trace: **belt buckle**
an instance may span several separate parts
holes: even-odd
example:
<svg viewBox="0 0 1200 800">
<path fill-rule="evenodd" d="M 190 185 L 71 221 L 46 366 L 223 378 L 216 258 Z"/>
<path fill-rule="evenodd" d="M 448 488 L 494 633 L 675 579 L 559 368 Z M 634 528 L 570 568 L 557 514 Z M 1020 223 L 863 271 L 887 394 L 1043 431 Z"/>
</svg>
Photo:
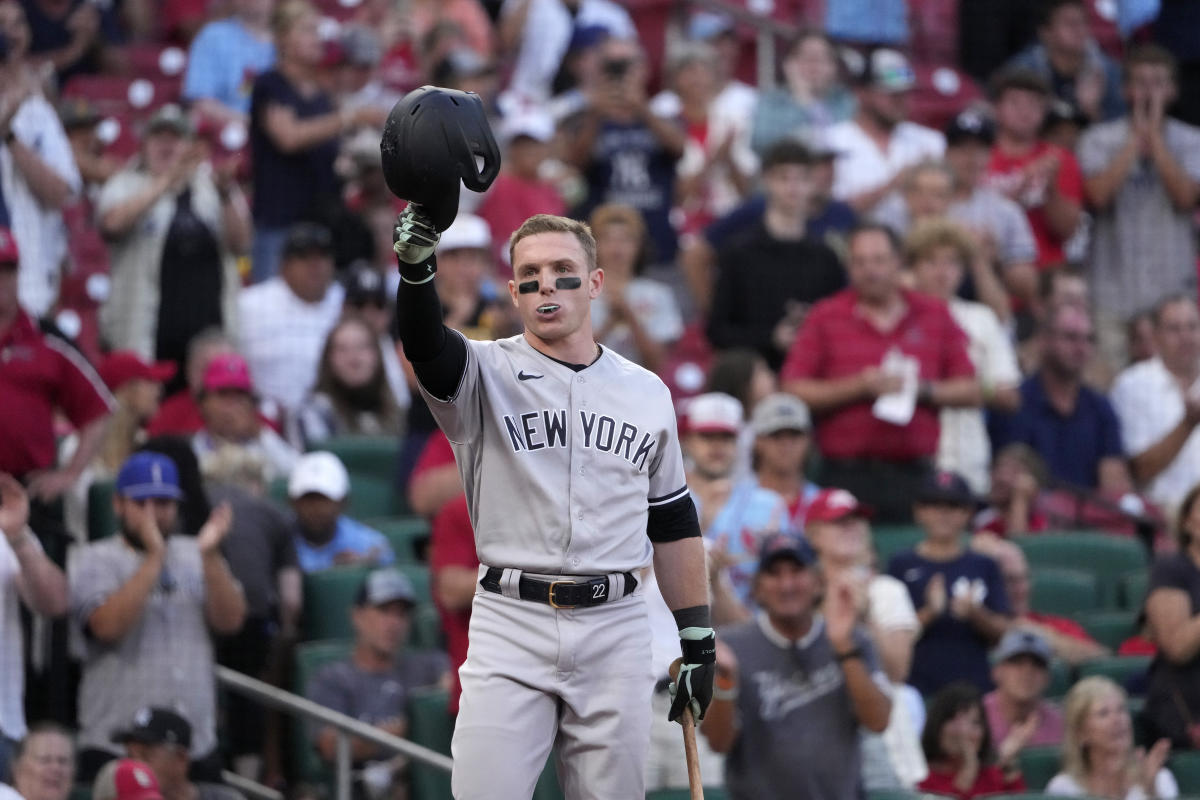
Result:
<svg viewBox="0 0 1200 800">
<path fill-rule="evenodd" d="M 556 586 L 561 584 L 568 585 L 574 585 L 576 581 L 566 580 L 551 581 L 548 592 L 548 602 L 554 609 L 572 609 L 576 608 L 578 604 L 559 604 L 555 599 L 555 590 Z"/>
</svg>

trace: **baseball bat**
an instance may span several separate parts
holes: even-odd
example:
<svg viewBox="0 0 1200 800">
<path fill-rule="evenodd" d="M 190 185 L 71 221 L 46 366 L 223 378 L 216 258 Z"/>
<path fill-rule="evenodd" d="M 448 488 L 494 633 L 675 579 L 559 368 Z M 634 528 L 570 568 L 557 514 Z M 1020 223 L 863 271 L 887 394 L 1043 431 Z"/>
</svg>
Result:
<svg viewBox="0 0 1200 800">
<path fill-rule="evenodd" d="M 684 708 L 681 718 L 691 800 L 704 800 L 703 787 L 699 763 L 694 719 L 690 708 Z M 676 681 L 682 659 L 677 659 L 669 666 L 669 674 L 672 681 Z"/>
</svg>

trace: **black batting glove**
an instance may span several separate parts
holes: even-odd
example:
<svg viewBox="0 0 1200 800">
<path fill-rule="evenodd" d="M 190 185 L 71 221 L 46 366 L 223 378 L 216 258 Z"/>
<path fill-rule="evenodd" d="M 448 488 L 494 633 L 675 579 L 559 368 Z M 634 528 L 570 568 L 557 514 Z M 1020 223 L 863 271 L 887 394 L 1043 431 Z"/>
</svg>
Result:
<svg viewBox="0 0 1200 800">
<path fill-rule="evenodd" d="M 686 708 L 690 708 L 694 721 L 698 722 L 703 719 L 707 709 L 712 701 L 716 654 L 714 629 L 707 627 L 688 627 L 680 630 L 682 660 L 677 676 L 670 686 L 673 701 L 668 716 L 669 721 L 678 721 Z"/>
<path fill-rule="evenodd" d="M 427 282 L 432 279 L 436 271 L 436 262 L 433 255 L 440 236 L 434 227 L 432 222 L 417 203 L 410 203 L 397 218 L 393 236 L 393 248 L 397 256 L 401 279 L 411 284 L 419 284 Z"/>
</svg>

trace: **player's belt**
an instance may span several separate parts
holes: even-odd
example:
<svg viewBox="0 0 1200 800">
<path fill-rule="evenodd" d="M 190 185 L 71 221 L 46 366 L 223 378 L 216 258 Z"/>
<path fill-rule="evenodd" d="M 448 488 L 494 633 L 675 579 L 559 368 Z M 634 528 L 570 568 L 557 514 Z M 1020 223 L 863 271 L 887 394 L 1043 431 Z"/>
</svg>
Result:
<svg viewBox="0 0 1200 800">
<path fill-rule="evenodd" d="M 599 605 L 609 601 L 610 581 L 608 576 L 549 581 L 522 575 L 519 580 L 519 595 L 521 599 L 548 604 L 555 608 L 566 609 Z M 480 582 L 481 587 L 486 591 L 503 594 L 501 583 L 504 569 L 489 567 Z M 638 585 L 636 577 L 631 573 L 622 573 L 624 580 L 623 596 L 631 594 Z"/>
</svg>

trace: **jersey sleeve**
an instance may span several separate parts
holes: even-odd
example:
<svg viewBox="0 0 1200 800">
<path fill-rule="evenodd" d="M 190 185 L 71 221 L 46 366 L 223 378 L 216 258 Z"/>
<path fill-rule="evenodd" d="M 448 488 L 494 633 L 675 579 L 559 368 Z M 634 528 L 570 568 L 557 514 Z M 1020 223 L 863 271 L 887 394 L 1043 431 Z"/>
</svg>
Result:
<svg viewBox="0 0 1200 800">
<path fill-rule="evenodd" d="M 652 508 L 665 505 L 686 496 L 688 492 L 681 449 L 678 438 L 678 428 L 673 405 L 664 387 L 662 387 L 661 402 L 665 405 L 667 418 L 660 434 L 655 456 L 650 465 L 649 476 L 648 505 Z"/>
<path fill-rule="evenodd" d="M 458 386 L 448 398 L 442 399 L 433 396 L 422 383 L 420 389 L 432 414 L 449 441 L 458 445 L 479 437 L 482 429 L 482 411 L 479 398 L 480 378 L 480 347 L 489 344 L 467 340 L 459 331 L 451 331 L 447 334 L 461 337 L 466 346 L 466 360 Z"/>
</svg>

